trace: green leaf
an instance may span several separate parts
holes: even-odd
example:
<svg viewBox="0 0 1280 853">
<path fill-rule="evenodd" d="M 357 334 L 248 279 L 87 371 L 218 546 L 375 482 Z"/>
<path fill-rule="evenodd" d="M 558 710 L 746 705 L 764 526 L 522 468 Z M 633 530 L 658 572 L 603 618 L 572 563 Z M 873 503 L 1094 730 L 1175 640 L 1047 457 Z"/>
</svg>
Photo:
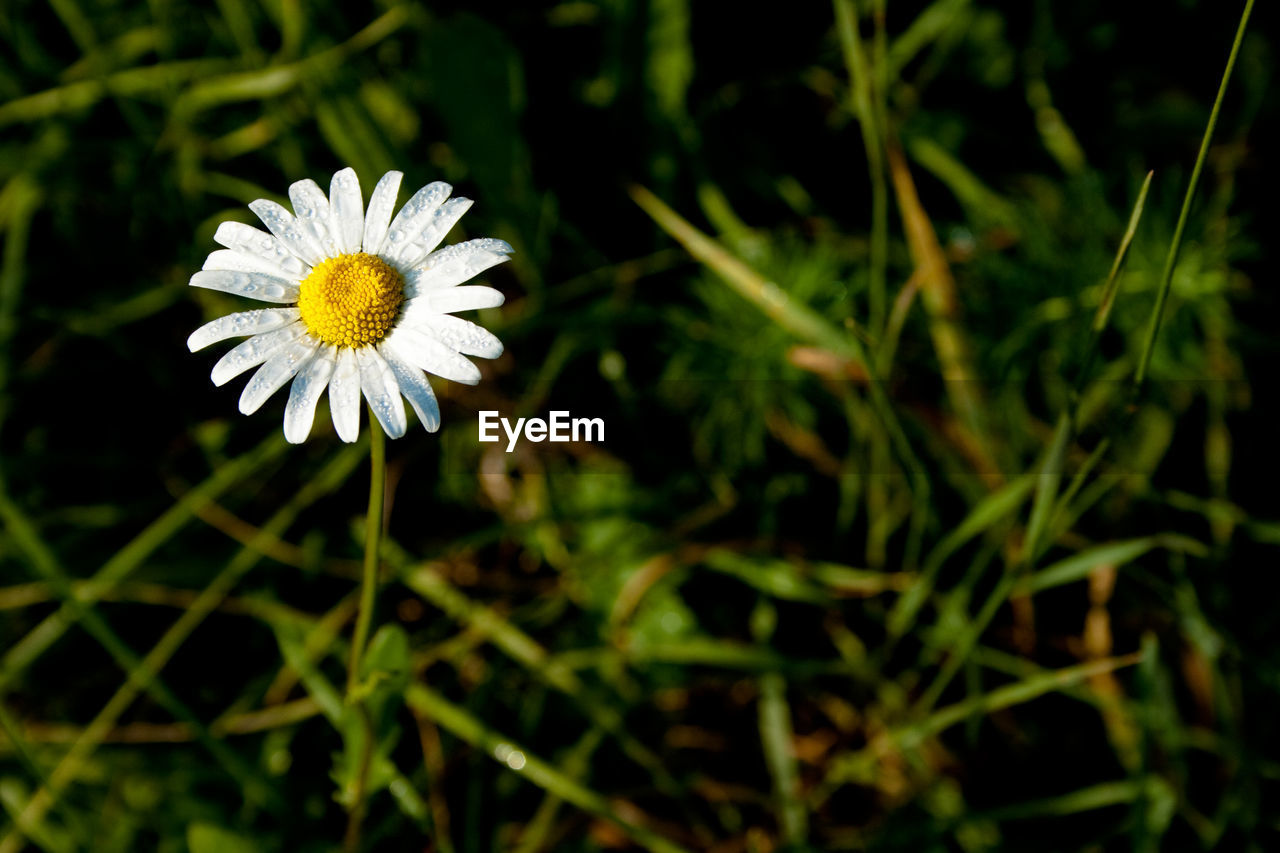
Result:
<svg viewBox="0 0 1280 853">
<path fill-rule="evenodd" d="M 772 559 L 756 559 L 739 555 L 727 550 L 718 549 L 708 553 L 704 559 L 705 566 L 732 576 L 770 596 L 785 600 L 822 604 L 830 603 L 830 596 L 802 576 L 796 566 L 782 560 Z"/>
<path fill-rule="evenodd" d="M 410 665 L 410 643 L 406 633 L 400 625 L 390 624 L 381 627 L 372 638 L 361 662 L 361 676 L 366 679 L 378 679 L 393 689 L 398 685 L 398 692 L 402 693 L 409 677 Z"/>
<path fill-rule="evenodd" d="M 1188 537 L 1174 534 L 1163 534 L 1107 544 L 1088 549 L 1051 565 L 1027 578 L 1019 584 L 1018 590 L 1022 592 L 1036 592 L 1084 579 L 1095 569 L 1104 565 L 1118 567 L 1131 562 L 1151 550 L 1161 548 L 1202 556 L 1207 555 L 1207 548 L 1201 543 Z"/>
</svg>

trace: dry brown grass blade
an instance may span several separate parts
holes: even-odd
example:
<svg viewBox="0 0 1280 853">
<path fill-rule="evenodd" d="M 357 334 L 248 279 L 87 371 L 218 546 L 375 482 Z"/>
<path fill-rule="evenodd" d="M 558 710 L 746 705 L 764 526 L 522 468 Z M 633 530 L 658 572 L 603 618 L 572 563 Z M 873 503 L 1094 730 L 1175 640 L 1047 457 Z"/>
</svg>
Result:
<svg viewBox="0 0 1280 853">
<path fill-rule="evenodd" d="M 921 203 L 905 157 L 896 143 L 887 147 L 890 174 L 915 270 L 912 278 L 920 288 L 921 299 L 929 319 L 929 328 L 949 398 L 963 428 L 973 436 L 973 443 L 979 452 L 978 473 L 990 488 L 1004 482 L 993 454 L 986 424 L 984 396 L 973 366 L 966 334 L 958 319 L 959 309 L 955 281 L 934 228 Z"/>
<path fill-rule="evenodd" d="M 1090 676 L 1089 683 L 1099 699 L 1099 711 L 1117 755 L 1126 768 L 1132 771 L 1140 767 L 1139 735 L 1133 719 L 1126 706 L 1126 697 L 1124 689 L 1113 671 L 1103 671 Z M 1109 604 L 1117 578 L 1116 565 L 1101 565 L 1091 573 L 1088 580 L 1089 608 L 1086 617 L 1081 644 L 1085 659 L 1090 661 L 1103 660 L 1113 654 L 1113 642 Z"/>
<path fill-rule="evenodd" d="M 818 473 L 834 478 L 840 477 L 844 471 L 844 467 L 840 459 L 833 454 L 819 435 L 788 418 L 780 410 L 772 410 L 766 414 L 766 426 L 769 432 L 799 457 L 809 462 Z"/>
</svg>

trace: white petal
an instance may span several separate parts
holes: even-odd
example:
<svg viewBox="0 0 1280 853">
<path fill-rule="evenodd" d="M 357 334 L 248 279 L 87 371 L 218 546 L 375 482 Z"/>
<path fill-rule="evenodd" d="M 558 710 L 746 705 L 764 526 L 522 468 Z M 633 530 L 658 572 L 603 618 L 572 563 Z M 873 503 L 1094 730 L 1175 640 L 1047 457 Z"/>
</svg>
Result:
<svg viewBox="0 0 1280 853">
<path fill-rule="evenodd" d="M 239 406 L 241 413 L 248 415 L 254 412 L 273 394 L 298 372 L 315 354 L 321 343 L 309 335 L 305 335 L 277 351 L 261 366 L 245 386 L 240 397 Z"/>
<path fill-rule="evenodd" d="M 506 299 L 501 292 L 487 286 L 462 286 L 438 290 L 430 290 L 413 300 L 414 303 L 422 302 L 422 307 L 437 313 L 448 313 L 500 306 Z"/>
<path fill-rule="evenodd" d="M 283 303 L 297 302 L 300 286 L 295 282 L 259 273 L 242 272 L 225 270 L 209 270 L 195 273 L 189 283 L 193 286 L 216 290 L 268 302 Z"/>
<path fill-rule="evenodd" d="M 267 262 L 280 270 L 280 276 L 300 280 L 310 273 L 310 266 L 291 252 L 274 236 L 246 224 L 238 222 L 223 222 L 218 226 L 213 239 L 221 245 L 253 256 Z"/>
<path fill-rule="evenodd" d="M 465 212 L 472 206 L 473 201 L 465 198 L 455 198 L 443 204 L 434 211 L 419 234 L 415 236 L 410 244 L 399 249 L 397 256 L 398 262 L 405 266 L 414 266 L 435 249 Z"/>
<path fill-rule="evenodd" d="M 434 212 L 448 197 L 453 188 L 448 184 L 443 182 L 434 182 L 422 188 L 404 205 L 391 223 L 380 252 L 384 258 L 390 260 L 396 257 L 416 239 Z"/>
<path fill-rule="evenodd" d="M 420 421 L 428 432 L 436 432 L 440 424 L 440 411 L 435 395 L 424 373 L 403 357 L 388 340 L 383 342 L 379 350 L 392 372 L 402 394 L 406 397 L 417 414 Z"/>
<path fill-rule="evenodd" d="M 261 363 L 271 356 L 278 350 L 298 339 L 305 333 L 306 327 L 301 321 L 284 328 L 257 335 L 243 342 L 225 354 L 214 366 L 211 372 L 211 378 L 215 385 L 221 386 L 244 371 Z"/>
<path fill-rule="evenodd" d="M 388 364 L 373 347 L 363 347 L 355 350 L 361 376 L 360 380 L 361 388 L 371 410 L 387 434 L 393 439 L 403 437 L 407 428 L 407 421 L 397 382 Z"/>
<path fill-rule="evenodd" d="M 440 377 L 465 384 L 477 384 L 481 377 L 480 369 L 467 359 L 434 338 L 401 324 L 386 340 L 412 364 Z"/>
<path fill-rule="evenodd" d="M 507 242 L 494 238 L 479 238 L 451 245 L 430 254 L 406 277 L 406 294 L 412 297 L 429 290 L 455 286 L 496 265 L 506 261 L 513 250 Z"/>
<path fill-rule="evenodd" d="M 342 253 L 330 225 L 331 208 L 328 199 L 322 190 L 313 180 L 305 179 L 290 185 L 289 194 L 295 216 L 303 229 L 322 250 L 325 258 L 336 257 Z"/>
<path fill-rule="evenodd" d="M 276 202 L 264 199 L 259 199 L 250 203 L 249 207 L 262 221 L 273 235 L 292 253 L 311 265 L 317 264 L 325 257 L 320 247 L 301 226 L 291 213 Z"/>
<path fill-rule="evenodd" d="M 331 414 L 335 428 L 339 436 L 344 442 L 351 443 L 357 440 L 359 431 L 360 411 L 360 379 L 359 368 L 352 348 L 344 347 L 339 350 L 336 364 L 329 383 L 329 394 Z"/>
<path fill-rule="evenodd" d="M 365 253 L 378 254 L 385 238 L 398 194 L 403 173 L 396 171 L 389 171 L 381 178 L 371 194 L 365 219 L 362 246 Z"/>
<path fill-rule="evenodd" d="M 226 315 L 203 325 L 190 335 L 187 342 L 190 351 L 194 352 L 216 342 L 230 338 L 256 334 L 280 328 L 299 319 L 300 311 L 296 308 L 273 308 L 253 310 Z"/>
<path fill-rule="evenodd" d="M 335 173 L 331 181 L 330 196 L 330 227 L 334 234 L 341 253 L 355 253 L 361 250 L 363 234 L 363 202 L 358 177 L 353 169 L 348 168 Z"/>
<path fill-rule="evenodd" d="M 235 250 L 227 249 L 221 249 L 210 253 L 203 265 L 202 270 L 226 270 L 262 273 L 278 277 L 293 278 L 289 274 L 276 265 L 259 257 Z"/>
<path fill-rule="evenodd" d="M 443 314 L 437 314 L 423 317 L 415 322 L 413 329 L 428 334 L 451 349 L 460 353 L 490 359 L 499 357 L 505 348 L 497 337 L 485 329 L 469 321 Z"/>
<path fill-rule="evenodd" d="M 292 384 L 284 418 L 284 433 L 288 442 L 296 444 L 302 443 L 310 433 L 317 403 L 328 384 L 336 363 L 337 349 L 334 345 L 326 345 L 308 362 L 299 371 Z"/>
</svg>

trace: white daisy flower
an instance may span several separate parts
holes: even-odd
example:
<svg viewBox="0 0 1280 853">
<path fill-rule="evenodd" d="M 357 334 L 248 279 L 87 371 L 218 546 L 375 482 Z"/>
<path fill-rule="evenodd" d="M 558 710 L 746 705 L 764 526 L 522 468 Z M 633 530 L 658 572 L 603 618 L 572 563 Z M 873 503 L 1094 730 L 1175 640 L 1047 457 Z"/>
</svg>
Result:
<svg viewBox="0 0 1280 853">
<path fill-rule="evenodd" d="M 496 238 L 475 239 L 435 249 L 473 201 L 463 198 L 448 200 L 452 187 L 439 181 L 422 188 L 392 217 L 403 173 L 390 171 L 375 186 L 365 212 L 357 174 L 349 167 L 333 175 L 328 199 L 313 180 L 298 181 L 289 188 L 294 214 L 272 201 L 258 200 L 248 205 L 271 233 L 237 222 L 222 222 L 213 238 L 227 249 L 212 252 L 189 283 L 283 306 L 230 314 L 199 327 L 187 340 L 192 352 L 229 337 L 252 336 L 225 354 L 212 368 L 211 379 L 219 387 L 250 368 L 261 365 L 244 388 L 238 405 L 243 414 L 253 413 L 277 390 L 293 379 L 284 417 L 286 440 L 301 444 L 310 432 L 318 399 L 327 387 L 335 430 L 344 442 L 358 439 L 361 393 L 389 437 L 399 438 L 408 428 L 401 395 L 408 399 L 427 431 L 439 429 L 439 406 L 423 371 L 460 383 L 477 384 L 481 372 L 465 355 L 496 358 L 504 347 L 493 334 L 453 313 L 501 305 L 505 297 L 492 287 L 460 285 L 479 273 L 508 259 L 512 246 Z"/>
</svg>

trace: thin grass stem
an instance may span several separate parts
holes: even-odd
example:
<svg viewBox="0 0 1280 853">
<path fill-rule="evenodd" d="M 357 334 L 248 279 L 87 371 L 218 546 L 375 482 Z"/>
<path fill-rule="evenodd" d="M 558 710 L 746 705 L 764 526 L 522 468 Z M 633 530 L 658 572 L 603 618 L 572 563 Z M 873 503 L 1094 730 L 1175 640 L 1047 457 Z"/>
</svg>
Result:
<svg viewBox="0 0 1280 853">
<path fill-rule="evenodd" d="M 1202 140 L 1165 262 L 1157 292 L 1157 299 L 1151 317 L 1139 362 L 1133 381 L 1133 390 L 1135 394 L 1142 389 L 1160 328 L 1193 199 L 1195 195 L 1228 86 L 1254 5 L 1254 0 L 1247 0 Z"/>
<path fill-rule="evenodd" d="M 867 327 L 876 335 L 881 334 L 886 310 L 888 238 L 888 193 L 884 167 L 883 128 L 881 121 L 880 98 L 858 29 L 857 13 L 852 0 L 834 0 L 837 25 L 850 84 L 852 110 L 858 119 L 863 138 L 871 186 L 872 216 L 869 262 L 868 309 Z M 883 45 L 879 44 L 876 53 L 877 73 L 883 70 Z M 883 9 L 880 9 L 880 23 L 878 39 L 882 40 Z M 877 80 L 883 75 L 876 73 Z"/>
</svg>

